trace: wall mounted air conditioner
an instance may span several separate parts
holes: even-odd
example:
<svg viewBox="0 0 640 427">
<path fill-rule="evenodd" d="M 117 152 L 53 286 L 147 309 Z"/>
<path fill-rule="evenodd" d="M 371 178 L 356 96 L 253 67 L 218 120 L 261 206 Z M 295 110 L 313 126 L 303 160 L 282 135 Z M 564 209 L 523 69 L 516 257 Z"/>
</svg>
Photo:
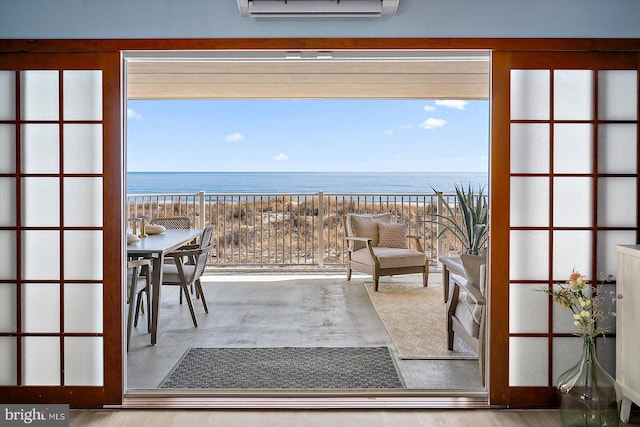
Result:
<svg viewBox="0 0 640 427">
<path fill-rule="evenodd" d="M 344 17 L 348 18 L 357 17 L 378 17 L 395 15 L 399 0 L 237 0 L 239 10 L 242 16 L 257 18 L 318 17 Z"/>
</svg>

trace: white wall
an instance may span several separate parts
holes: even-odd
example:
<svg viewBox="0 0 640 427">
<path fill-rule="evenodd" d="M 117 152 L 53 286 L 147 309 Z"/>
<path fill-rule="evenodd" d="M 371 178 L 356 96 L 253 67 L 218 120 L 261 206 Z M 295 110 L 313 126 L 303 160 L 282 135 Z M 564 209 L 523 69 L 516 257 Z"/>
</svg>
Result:
<svg viewBox="0 0 640 427">
<path fill-rule="evenodd" d="M 640 0 L 400 0 L 397 16 L 379 19 L 297 19 L 260 21 L 239 16 L 236 0 L 0 0 L 0 38 L 178 38 L 333 37 L 438 37 L 595 38 L 640 38 Z"/>
</svg>

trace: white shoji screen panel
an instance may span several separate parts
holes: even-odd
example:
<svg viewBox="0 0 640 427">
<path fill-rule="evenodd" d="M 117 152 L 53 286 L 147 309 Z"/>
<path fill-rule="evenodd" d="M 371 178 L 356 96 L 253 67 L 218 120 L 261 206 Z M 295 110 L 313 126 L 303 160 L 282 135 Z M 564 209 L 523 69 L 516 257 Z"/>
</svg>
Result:
<svg viewBox="0 0 640 427">
<path fill-rule="evenodd" d="M 636 244 L 637 215 L 638 75 L 637 70 L 513 69 L 510 74 L 510 208 L 509 299 L 509 386 L 550 386 L 567 367 L 567 360 L 573 360 L 581 347 L 580 339 L 572 336 L 574 329 L 569 313 L 549 302 L 549 297 L 538 291 L 543 286 L 565 281 L 574 267 L 590 277 L 597 272 L 615 273 L 616 263 L 615 244 Z M 597 343 L 604 363 L 611 371 L 615 364 L 615 337 Z"/>
<path fill-rule="evenodd" d="M 0 191 L 0 249 L 3 259 L 0 265 L 0 386 L 104 386 L 103 297 L 103 78 L 101 70 L 22 70 L 18 71 L 0 71 Z"/>
</svg>

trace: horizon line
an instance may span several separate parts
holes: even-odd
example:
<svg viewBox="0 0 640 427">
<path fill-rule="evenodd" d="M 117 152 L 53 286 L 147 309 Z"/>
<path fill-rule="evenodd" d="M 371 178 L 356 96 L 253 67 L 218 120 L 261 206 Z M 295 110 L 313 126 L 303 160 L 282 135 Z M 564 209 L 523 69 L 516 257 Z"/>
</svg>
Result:
<svg viewBox="0 0 640 427">
<path fill-rule="evenodd" d="M 374 173 L 378 174 L 393 173 L 427 173 L 436 174 L 459 173 L 488 174 L 488 171 L 441 171 L 437 172 L 423 171 L 330 171 L 332 170 L 326 171 L 261 171 L 256 171 L 125 171 L 128 173 L 355 173 Z"/>
</svg>

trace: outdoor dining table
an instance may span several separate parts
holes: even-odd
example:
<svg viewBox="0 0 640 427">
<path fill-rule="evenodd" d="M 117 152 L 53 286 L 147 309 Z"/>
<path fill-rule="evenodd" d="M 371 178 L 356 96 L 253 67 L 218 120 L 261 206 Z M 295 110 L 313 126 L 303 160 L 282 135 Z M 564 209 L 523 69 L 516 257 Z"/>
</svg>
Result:
<svg viewBox="0 0 640 427">
<path fill-rule="evenodd" d="M 131 258 L 149 258 L 152 260 L 151 283 L 151 323 L 150 327 L 151 337 L 151 345 L 155 345 L 157 338 L 157 328 L 161 294 L 162 274 L 165 255 L 192 241 L 194 239 L 202 234 L 203 229 L 168 229 L 159 234 L 148 235 L 148 237 L 142 238 L 138 241 L 127 245 L 127 256 Z"/>
</svg>

